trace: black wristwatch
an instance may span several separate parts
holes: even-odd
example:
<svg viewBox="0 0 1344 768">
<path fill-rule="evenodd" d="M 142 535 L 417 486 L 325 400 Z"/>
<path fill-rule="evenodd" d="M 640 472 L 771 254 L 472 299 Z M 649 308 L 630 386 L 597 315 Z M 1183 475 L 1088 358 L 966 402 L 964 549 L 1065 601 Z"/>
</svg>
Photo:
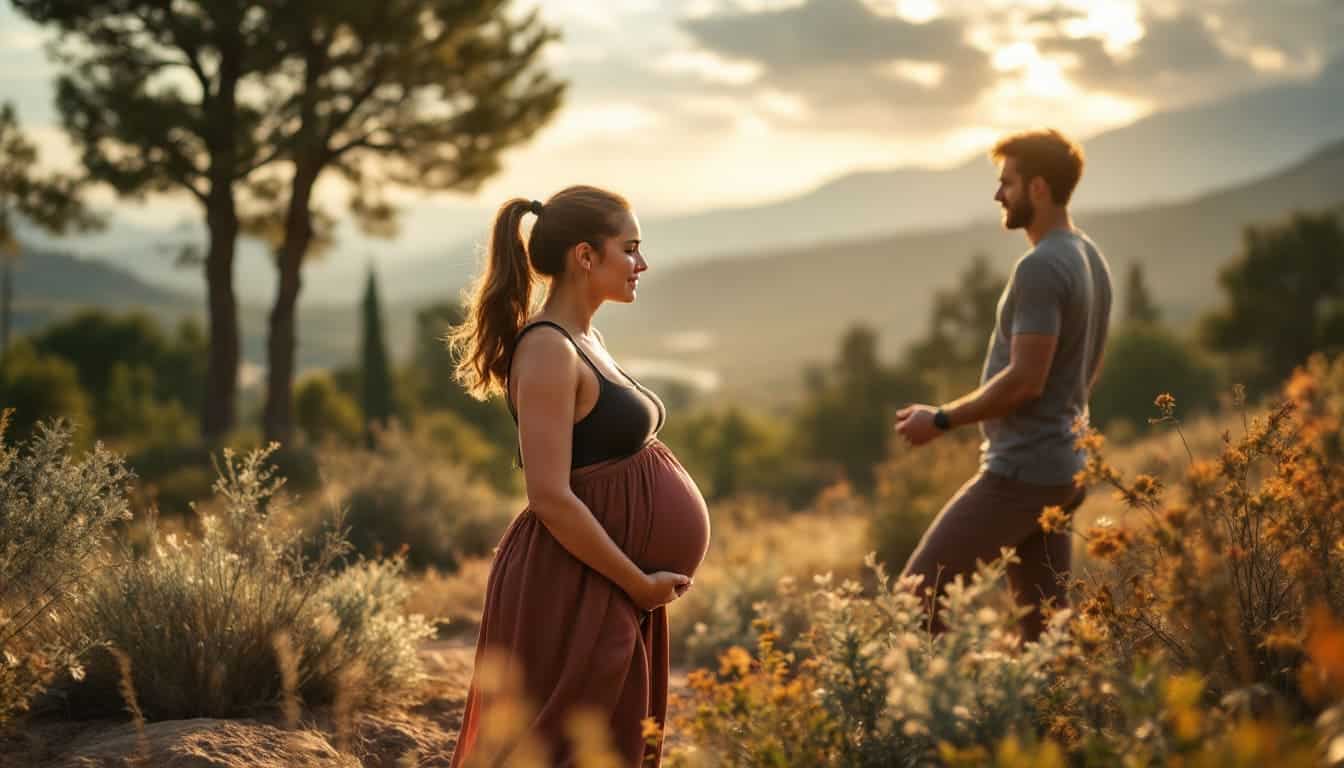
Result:
<svg viewBox="0 0 1344 768">
<path fill-rule="evenodd" d="M 939 408 L 935 413 L 933 417 L 933 422 L 936 427 L 943 431 L 947 431 L 951 429 L 952 426 L 948 415 L 943 409 Z"/>
</svg>

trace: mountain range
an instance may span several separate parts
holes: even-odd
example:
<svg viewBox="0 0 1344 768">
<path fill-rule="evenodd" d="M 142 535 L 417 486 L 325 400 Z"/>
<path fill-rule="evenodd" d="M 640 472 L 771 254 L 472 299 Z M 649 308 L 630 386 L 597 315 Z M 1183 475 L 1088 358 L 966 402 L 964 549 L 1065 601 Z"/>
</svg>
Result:
<svg viewBox="0 0 1344 768">
<path fill-rule="evenodd" d="M 1005 232 L 996 221 L 988 220 L 963 226 L 797 247 L 741 258 L 716 260 L 662 272 L 651 270 L 642 278 L 638 304 L 604 310 L 599 327 L 618 351 L 655 361 L 672 370 L 716 372 L 727 393 L 742 394 L 796 389 L 802 365 L 832 359 L 839 336 L 851 325 L 861 322 L 879 331 L 883 352 L 892 357 L 926 331 L 934 291 L 952 287 L 976 253 L 985 254 L 1001 274 L 1029 247 L 1019 232 Z M 1341 210 L 1344 204 L 1344 141 L 1337 142 L 1277 173 L 1183 201 L 1076 215 L 1075 222 L 1097 242 L 1111 263 L 1119 307 L 1124 299 L 1124 277 L 1132 263 L 1142 264 L 1153 296 L 1169 322 L 1181 327 L 1222 301 L 1216 278 L 1219 269 L 1239 255 L 1245 226 L 1274 222 L 1297 210 Z"/>
</svg>

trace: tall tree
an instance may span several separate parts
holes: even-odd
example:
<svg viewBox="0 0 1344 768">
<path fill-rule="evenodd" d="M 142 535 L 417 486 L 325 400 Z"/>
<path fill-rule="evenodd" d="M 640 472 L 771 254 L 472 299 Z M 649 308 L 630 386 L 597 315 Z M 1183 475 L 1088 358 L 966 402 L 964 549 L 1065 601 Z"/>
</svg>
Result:
<svg viewBox="0 0 1344 768">
<path fill-rule="evenodd" d="M 368 442 L 373 445 L 373 425 L 386 426 L 391 418 L 393 409 L 393 387 L 385 341 L 375 273 L 371 268 L 368 274 L 362 306 L 363 312 L 363 322 L 361 346 L 361 397 Z"/>
<path fill-rule="evenodd" d="M 273 41 L 271 11 L 275 3 L 264 0 L 12 0 L 19 13 L 62 32 L 57 57 L 64 67 L 57 86 L 57 107 L 91 178 L 108 184 L 124 196 L 138 198 L 151 193 L 186 193 L 203 207 L 209 238 L 202 263 L 208 290 L 209 355 L 201 419 L 202 435 L 216 440 L 234 425 L 240 346 L 232 267 L 240 225 L 236 184 L 280 155 L 284 147 L 262 140 L 276 133 L 268 77 L 281 77 L 282 52 Z"/>
<path fill-rule="evenodd" d="M 1131 265 L 1126 281 L 1124 322 L 1128 325 L 1154 325 L 1160 322 L 1161 314 L 1149 291 L 1141 262 L 1136 262 Z"/>
<path fill-rule="evenodd" d="M 934 292 L 928 330 L 924 338 L 911 344 L 906 354 L 906 368 L 919 373 L 926 381 L 935 399 L 944 400 L 957 396 L 974 387 L 978 383 L 988 342 L 995 327 L 998 302 L 1006 283 L 1006 278 L 992 266 L 986 253 L 977 253 L 964 271 L 959 275 L 957 284 Z"/>
<path fill-rule="evenodd" d="M 385 194 L 392 188 L 472 191 L 499 169 L 501 152 L 532 137 L 559 108 L 564 88 L 541 68 L 538 54 L 557 35 L 541 23 L 536 12 L 516 18 L 506 0 L 384 0 L 375 4 L 353 0 L 289 0 L 276 4 L 273 34 L 295 59 L 283 144 L 289 144 L 292 169 L 277 203 L 284 206 L 283 236 L 278 249 L 279 286 L 269 321 L 268 380 L 264 426 L 268 439 L 286 441 L 292 434 L 292 385 L 296 331 L 295 307 L 301 288 L 301 269 L 314 235 L 314 191 L 324 172 L 335 171 L 350 186 L 350 209 L 364 229 L 386 235 L 395 230 L 395 210 Z"/>
<path fill-rule="evenodd" d="M 925 387 L 917 370 L 885 366 L 878 357 L 878 334 L 873 330 L 862 325 L 851 327 L 840 341 L 837 357 L 828 369 L 819 369 L 812 375 L 811 390 L 799 409 L 796 423 L 802 451 L 811 458 L 836 463 L 855 488 L 867 494 L 874 486 L 873 468 L 886 456 L 893 433 L 894 413 L 901 406 L 922 400 Z"/>
<path fill-rule="evenodd" d="M 1243 256 L 1223 269 L 1219 277 L 1228 304 L 1205 318 L 1203 331 L 1210 348 L 1249 359 L 1237 377 L 1259 392 L 1276 385 L 1314 352 L 1344 349 L 1344 226 L 1336 215 L 1329 213 L 1312 214 L 1300 213 L 1283 223 L 1245 230 Z"/>
<path fill-rule="evenodd" d="M 0 109 L 0 357 L 8 350 L 11 331 L 14 264 L 22 253 L 16 230 L 17 219 L 21 217 L 51 234 L 60 235 L 73 228 L 88 229 L 100 225 L 101 221 L 90 213 L 80 199 L 80 180 L 61 174 L 42 175 L 35 169 L 39 157 L 36 147 L 22 134 L 13 105 L 6 103 Z"/>
</svg>

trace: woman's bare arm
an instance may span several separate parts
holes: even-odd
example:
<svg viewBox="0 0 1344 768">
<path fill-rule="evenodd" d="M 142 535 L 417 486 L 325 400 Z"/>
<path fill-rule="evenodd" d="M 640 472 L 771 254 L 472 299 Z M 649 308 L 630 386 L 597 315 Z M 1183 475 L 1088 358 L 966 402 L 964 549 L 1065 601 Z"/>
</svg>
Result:
<svg viewBox="0 0 1344 768">
<path fill-rule="evenodd" d="M 570 488 L 573 428 L 581 362 L 571 343 L 556 333 L 541 329 L 525 336 L 517 347 L 512 375 L 529 508 L 567 551 L 625 591 L 640 609 L 647 610 L 674 600 L 691 580 L 684 575 L 665 573 L 645 574 L 613 541 L 595 517 Z"/>
</svg>

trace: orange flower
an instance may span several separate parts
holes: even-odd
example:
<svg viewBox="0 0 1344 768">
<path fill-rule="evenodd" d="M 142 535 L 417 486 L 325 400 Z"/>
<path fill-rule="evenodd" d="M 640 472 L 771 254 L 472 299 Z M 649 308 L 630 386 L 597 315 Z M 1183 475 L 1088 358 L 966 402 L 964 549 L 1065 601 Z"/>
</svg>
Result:
<svg viewBox="0 0 1344 768">
<path fill-rule="evenodd" d="M 1155 399 L 1154 404 L 1162 413 L 1164 418 L 1172 417 L 1176 404 L 1176 399 L 1169 393 L 1162 393 Z"/>
<path fill-rule="evenodd" d="M 1087 551 L 1093 557 L 1100 559 L 1114 559 L 1125 552 L 1130 542 L 1130 535 L 1125 529 L 1112 527 L 1093 527 L 1088 533 L 1089 541 Z"/>
<path fill-rule="evenodd" d="M 1068 528 L 1070 517 L 1060 506 L 1049 506 L 1043 510 L 1038 519 L 1039 524 L 1042 530 L 1047 533 L 1052 533 L 1064 531 Z"/>
</svg>

